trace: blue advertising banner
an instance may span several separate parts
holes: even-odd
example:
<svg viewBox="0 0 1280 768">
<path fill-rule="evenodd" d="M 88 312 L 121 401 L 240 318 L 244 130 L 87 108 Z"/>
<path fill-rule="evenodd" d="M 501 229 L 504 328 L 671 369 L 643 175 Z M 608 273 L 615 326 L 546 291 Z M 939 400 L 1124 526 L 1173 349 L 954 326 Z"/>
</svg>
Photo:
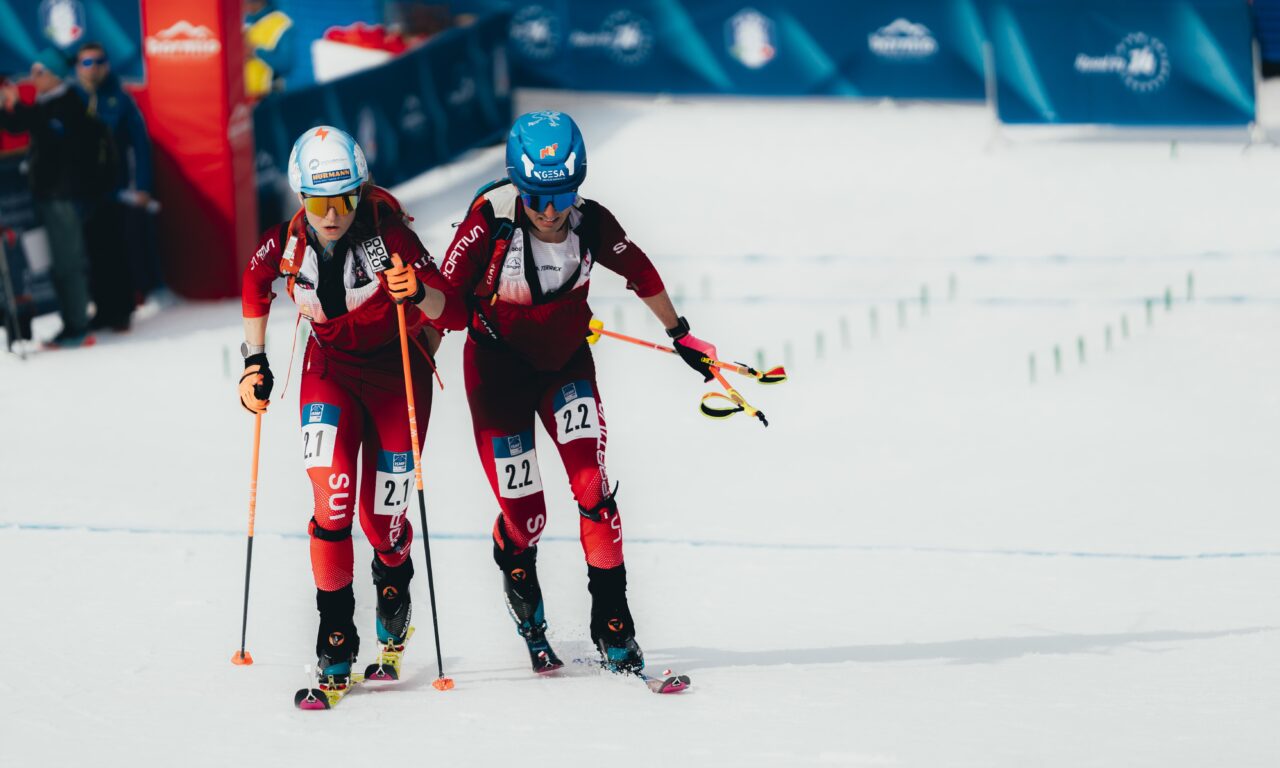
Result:
<svg viewBox="0 0 1280 768">
<path fill-rule="evenodd" d="M 981 15 L 974 0 L 866 0 L 838 3 L 815 0 L 758 0 L 545 0 L 539 3 L 515 3 L 504 0 L 471 0 L 452 4 L 455 9 L 509 9 L 513 74 L 517 85 L 587 90 L 774 95 L 817 95 L 982 100 L 984 96 Z"/>
<path fill-rule="evenodd" d="M 1255 98 L 1251 19 L 1247 5 L 1240 0 L 986 0 L 983 7 L 985 26 L 990 36 L 997 79 L 997 113 L 1005 123 L 1093 123 L 1127 125 L 1187 125 L 1220 126 L 1246 125 L 1255 119 Z"/>
<path fill-rule="evenodd" d="M 72 56 L 80 43 L 91 41 L 102 43 L 111 59 L 113 71 L 126 81 L 139 82 L 145 78 L 141 46 L 142 35 L 140 0 L 0 0 L 0 75 L 26 75 L 38 51 L 52 46 Z"/>
<path fill-rule="evenodd" d="M 333 82 L 270 96 L 257 104 L 254 113 L 257 178 L 262 223 L 282 219 L 275 207 L 289 194 L 285 165 L 295 139 L 309 127 L 319 124 L 333 125 L 352 134 L 364 149 L 375 184 L 388 186 L 405 181 L 476 146 L 496 141 L 509 129 L 512 116 L 506 46 L 508 17 L 497 13 L 468 26 L 447 30 L 422 46 L 386 64 Z"/>
</svg>

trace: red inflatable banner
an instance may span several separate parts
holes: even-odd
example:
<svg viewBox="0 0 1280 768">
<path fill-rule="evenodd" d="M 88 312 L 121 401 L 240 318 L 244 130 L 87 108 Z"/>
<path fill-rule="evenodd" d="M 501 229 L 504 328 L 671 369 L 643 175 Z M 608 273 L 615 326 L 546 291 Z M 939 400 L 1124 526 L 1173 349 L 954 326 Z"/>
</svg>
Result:
<svg viewBox="0 0 1280 768">
<path fill-rule="evenodd" d="M 177 293 L 188 298 L 211 299 L 239 296 L 240 273 L 252 253 L 257 237 L 252 108 L 245 98 L 243 84 L 244 61 L 241 0 L 142 0 L 142 18 L 146 87 L 137 94 L 154 146 L 157 196 L 165 206 L 159 220 L 161 253 L 167 284 Z"/>
</svg>

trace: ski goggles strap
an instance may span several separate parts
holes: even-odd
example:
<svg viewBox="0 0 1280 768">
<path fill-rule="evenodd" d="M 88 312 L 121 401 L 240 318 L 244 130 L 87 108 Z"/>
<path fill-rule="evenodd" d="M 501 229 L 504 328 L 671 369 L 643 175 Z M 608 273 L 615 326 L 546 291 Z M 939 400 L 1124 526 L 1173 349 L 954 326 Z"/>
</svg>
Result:
<svg viewBox="0 0 1280 768">
<path fill-rule="evenodd" d="M 305 209 L 311 214 L 322 217 L 327 215 L 329 208 L 333 208 L 339 216 L 346 215 L 355 210 L 358 205 L 360 197 L 358 193 L 354 192 L 345 194 L 330 196 L 304 196 L 302 202 Z"/>
</svg>

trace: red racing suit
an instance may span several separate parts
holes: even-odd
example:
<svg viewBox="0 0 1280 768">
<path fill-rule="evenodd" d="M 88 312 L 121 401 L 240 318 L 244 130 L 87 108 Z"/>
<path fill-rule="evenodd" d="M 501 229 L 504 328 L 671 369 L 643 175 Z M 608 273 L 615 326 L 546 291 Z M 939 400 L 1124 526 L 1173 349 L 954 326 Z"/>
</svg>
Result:
<svg viewBox="0 0 1280 768">
<path fill-rule="evenodd" d="M 270 310 L 273 280 L 284 275 L 290 282 L 290 294 L 314 329 L 305 353 L 301 381 L 302 458 L 314 492 L 313 516 L 309 524 L 312 568 L 317 588 L 332 592 L 353 582 L 352 522 L 357 511 L 365 534 L 381 561 L 392 568 L 408 559 L 413 530 L 405 515 L 413 485 L 414 469 L 395 305 L 373 267 L 379 257 L 396 253 L 413 266 L 420 281 L 442 290 L 447 289 L 428 253 L 402 216 L 397 200 L 376 187 L 361 204 L 352 231 L 338 241 L 329 259 L 319 258 L 320 247 L 301 216 L 266 231 L 243 276 L 242 307 L 244 318 L 264 317 Z M 420 437 L 425 436 L 430 409 L 432 365 L 427 356 L 424 329 L 431 323 L 417 306 L 406 305 L 406 323 L 413 342 L 409 346 Z M 356 488 L 358 457 L 361 488 Z"/>
<path fill-rule="evenodd" d="M 612 214 L 597 202 L 581 199 L 568 218 L 569 234 L 557 264 L 539 262 L 528 230 L 529 224 L 515 188 L 507 184 L 491 190 L 478 199 L 458 229 L 439 272 L 452 291 L 440 323 L 451 329 L 469 329 L 464 356 L 465 379 L 478 454 L 502 512 L 493 530 L 496 544 L 505 546 L 498 525 L 518 552 L 536 544 L 546 524 L 546 509 L 532 429 L 535 413 L 555 443 L 568 473 L 571 489 L 580 509 L 580 537 L 588 565 L 611 569 L 623 563 L 621 524 L 605 466 L 607 432 L 591 352 L 585 341 L 592 313 L 587 301 L 591 269 L 596 263 L 622 275 L 640 298 L 661 293 L 663 282 L 645 253 L 629 239 Z M 557 277 L 547 282 L 542 277 L 546 270 L 555 270 Z"/>
</svg>

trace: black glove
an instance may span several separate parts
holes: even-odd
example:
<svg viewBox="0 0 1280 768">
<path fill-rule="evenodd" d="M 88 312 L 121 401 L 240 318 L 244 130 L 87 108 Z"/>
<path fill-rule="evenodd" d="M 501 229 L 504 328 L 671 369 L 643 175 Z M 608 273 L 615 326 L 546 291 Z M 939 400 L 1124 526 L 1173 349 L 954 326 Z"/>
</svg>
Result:
<svg viewBox="0 0 1280 768">
<path fill-rule="evenodd" d="M 240 380 L 239 389 L 242 405 L 252 413 L 260 413 L 265 411 L 274 383 L 274 377 L 270 369 L 266 353 L 258 353 L 245 358 L 245 371 Z M 261 381 L 256 380 L 261 376 Z"/>
<path fill-rule="evenodd" d="M 678 323 L 675 327 L 666 330 L 669 337 L 673 339 L 673 346 L 684 362 L 704 377 L 704 381 L 709 382 L 713 377 L 709 360 L 716 360 L 718 356 L 715 346 L 708 343 L 692 335 L 687 321 L 684 317 L 680 317 Z"/>
</svg>

